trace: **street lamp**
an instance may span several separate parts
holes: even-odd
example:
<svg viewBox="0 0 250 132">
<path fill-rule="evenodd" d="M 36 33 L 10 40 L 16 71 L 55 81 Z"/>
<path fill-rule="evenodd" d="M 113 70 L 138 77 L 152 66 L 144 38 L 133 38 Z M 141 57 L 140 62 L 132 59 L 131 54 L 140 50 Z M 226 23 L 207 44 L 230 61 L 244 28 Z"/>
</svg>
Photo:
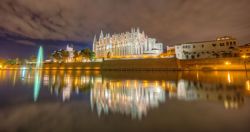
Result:
<svg viewBox="0 0 250 132">
<path fill-rule="evenodd" d="M 248 56 L 244 55 L 240 56 L 244 59 L 244 62 L 245 70 L 247 70 L 246 63 L 246 58 L 248 58 Z"/>
<path fill-rule="evenodd" d="M 244 59 L 244 65 L 246 74 L 246 78 L 248 78 L 247 72 L 246 59 L 249 57 L 245 55 L 243 55 L 240 57 Z"/>
</svg>

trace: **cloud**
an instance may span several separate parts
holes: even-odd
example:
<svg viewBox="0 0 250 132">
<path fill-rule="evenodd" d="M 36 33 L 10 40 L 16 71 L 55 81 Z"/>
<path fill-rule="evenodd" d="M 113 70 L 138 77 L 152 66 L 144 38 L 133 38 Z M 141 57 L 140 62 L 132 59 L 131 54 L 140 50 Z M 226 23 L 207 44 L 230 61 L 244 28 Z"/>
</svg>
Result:
<svg viewBox="0 0 250 132">
<path fill-rule="evenodd" d="M 36 46 L 37 45 L 33 42 L 25 40 L 20 40 L 16 42 L 24 45 L 32 46 Z"/>
<path fill-rule="evenodd" d="M 10 32 L 16 33 L 20 35 L 36 39 L 72 40 L 77 41 L 91 41 L 94 35 L 99 33 L 102 28 L 106 32 L 116 33 L 127 31 L 132 27 L 139 27 L 144 30 L 148 35 L 156 38 L 166 44 L 171 44 L 189 41 L 195 41 L 213 39 L 218 36 L 225 35 L 231 35 L 236 37 L 243 43 L 250 41 L 249 35 L 250 25 L 249 7 L 250 1 L 246 0 L 237 1 L 233 0 L 220 0 L 216 1 L 206 0 L 125 0 L 48 0 L 37 1 L 33 0 L 1 0 L 0 5 L 0 27 Z"/>
</svg>

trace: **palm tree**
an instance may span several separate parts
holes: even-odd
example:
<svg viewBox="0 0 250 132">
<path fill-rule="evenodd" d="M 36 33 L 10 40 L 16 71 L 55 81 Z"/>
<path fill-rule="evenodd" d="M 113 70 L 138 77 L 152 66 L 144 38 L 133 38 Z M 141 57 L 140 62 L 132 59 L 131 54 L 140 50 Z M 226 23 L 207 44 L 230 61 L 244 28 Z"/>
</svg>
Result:
<svg viewBox="0 0 250 132">
<path fill-rule="evenodd" d="M 84 49 L 83 51 L 86 56 L 86 58 L 90 58 L 90 56 L 91 50 L 88 48 Z"/>
<path fill-rule="evenodd" d="M 63 61 L 66 62 L 69 56 L 69 52 L 65 50 L 60 50 L 60 53 Z"/>
<path fill-rule="evenodd" d="M 91 51 L 90 54 L 90 59 L 92 62 L 95 57 L 95 52 Z"/>
<path fill-rule="evenodd" d="M 80 56 L 85 59 L 88 60 L 90 58 L 90 54 L 91 50 L 87 48 L 80 51 Z"/>
<path fill-rule="evenodd" d="M 74 58 L 74 62 L 79 61 L 79 59 L 77 59 L 81 56 L 80 55 L 78 51 L 74 51 L 73 55 L 74 53 L 74 57 L 72 58 Z"/>
<path fill-rule="evenodd" d="M 54 51 L 51 56 L 52 56 L 53 60 L 57 61 L 61 61 L 62 58 L 61 55 L 60 51 Z"/>
</svg>

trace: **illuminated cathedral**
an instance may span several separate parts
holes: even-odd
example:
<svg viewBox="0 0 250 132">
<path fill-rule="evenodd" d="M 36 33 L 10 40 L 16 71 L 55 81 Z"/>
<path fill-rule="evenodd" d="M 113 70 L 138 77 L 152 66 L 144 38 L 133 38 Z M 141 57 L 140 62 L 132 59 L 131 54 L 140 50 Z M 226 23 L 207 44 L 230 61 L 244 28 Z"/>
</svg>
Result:
<svg viewBox="0 0 250 132">
<path fill-rule="evenodd" d="M 140 32 L 139 28 L 135 29 L 133 28 L 132 27 L 131 32 L 127 32 L 119 34 L 115 34 L 111 35 L 109 33 L 105 35 L 104 35 L 102 31 L 101 32 L 98 40 L 95 35 L 93 42 L 93 50 L 96 54 L 97 59 L 98 58 L 103 58 L 101 57 L 108 58 L 116 57 L 137 56 L 144 56 L 142 55 L 156 56 L 162 53 L 163 51 L 163 44 L 161 43 L 156 42 L 156 38 L 149 38 L 144 32 Z"/>
</svg>

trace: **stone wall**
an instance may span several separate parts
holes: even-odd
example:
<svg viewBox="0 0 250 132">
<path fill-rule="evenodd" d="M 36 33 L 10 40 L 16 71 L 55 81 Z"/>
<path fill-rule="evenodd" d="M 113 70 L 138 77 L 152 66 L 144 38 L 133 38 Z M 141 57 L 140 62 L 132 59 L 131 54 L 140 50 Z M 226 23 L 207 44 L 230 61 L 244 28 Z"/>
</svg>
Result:
<svg viewBox="0 0 250 132">
<path fill-rule="evenodd" d="M 244 59 L 237 57 L 233 57 L 235 58 L 222 58 L 206 59 L 202 59 L 184 60 L 178 60 L 178 61 L 180 64 L 181 70 L 245 70 L 245 63 L 247 69 L 250 70 L 250 66 L 249 63 L 250 59 L 246 59 L 245 61 Z"/>
<path fill-rule="evenodd" d="M 149 58 L 147 59 L 139 59 L 121 60 L 107 60 L 103 62 L 102 69 L 105 70 L 178 70 L 177 62 L 176 59 L 157 58 L 153 59 L 154 58 Z"/>
<path fill-rule="evenodd" d="M 130 71 L 142 71 L 149 70 L 147 71 L 166 70 L 174 70 L 172 71 L 179 70 L 245 70 L 245 62 L 246 64 L 246 69 L 250 71 L 250 67 L 249 63 L 250 59 L 245 60 L 241 58 L 227 58 L 205 59 L 182 60 L 163 58 L 147 58 L 145 59 L 126 59 L 108 60 L 104 60 L 103 62 L 99 62 L 77 63 L 48 63 L 44 64 L 44 69 L 73 69 L 94 70 L 105 70 L 110 71 L 108 70 Z M 22 67 L 24 66 L 18 66 L 14 65 L 16 66 L 10 66 L 9 69 L 14 68 L 12 69 L 17 69 Z M 28 65 L 27 67 L 31 69 L 31 68 L 35 68 L 35 65 Z"/>
</svg>

